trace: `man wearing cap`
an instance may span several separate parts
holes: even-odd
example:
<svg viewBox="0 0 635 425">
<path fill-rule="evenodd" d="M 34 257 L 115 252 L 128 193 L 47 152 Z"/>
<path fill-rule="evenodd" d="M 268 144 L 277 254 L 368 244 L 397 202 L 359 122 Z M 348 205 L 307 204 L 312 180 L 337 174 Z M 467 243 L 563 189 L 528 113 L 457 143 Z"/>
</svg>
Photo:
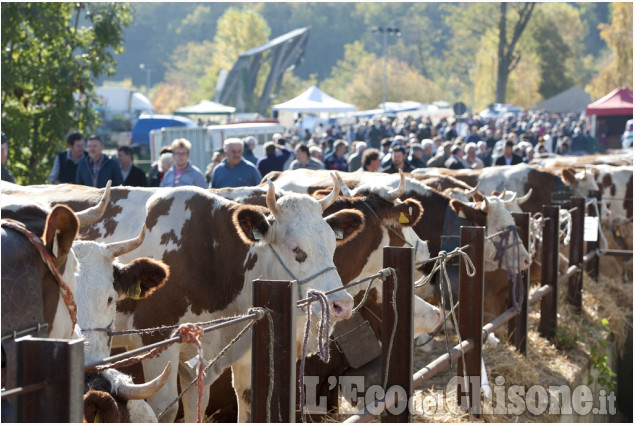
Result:
<svg viewBox="0 0 635 425">
<path fill-rule="evenodd" d="M 15 180 L 13 175 L 5 166 L 8 157 L 9 143 L 7 138 L 4 132 L 2 132 L 1 137 L 1 180 L 10 182 L 15 184 Z"/>
<path fill-rule="evenodd" d="M 426 168 L 426 163 L 423 159 L 424 154 L 424 150 L 423 146 L 419 143 L 412 143 L 410 147 L 410 153 L 408 157 L 408 161 L 413 168 Z"/>
</svg>

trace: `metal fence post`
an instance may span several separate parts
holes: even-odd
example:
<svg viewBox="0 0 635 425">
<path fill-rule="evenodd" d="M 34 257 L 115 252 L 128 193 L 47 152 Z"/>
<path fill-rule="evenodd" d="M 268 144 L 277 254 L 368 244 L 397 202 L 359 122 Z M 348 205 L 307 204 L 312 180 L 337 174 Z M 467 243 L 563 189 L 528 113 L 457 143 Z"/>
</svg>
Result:
<svg viewBox="0 0 635 425">
<path fill-rule="evenodd" d="M 296 396 L 296 307 L 298 292 L 296 281 L 283 281 L 253 280 L 253 306 L 266 308 L 271 312 L 273 323 L 274 348 L 273 352 L 275 372 L 273 378 L 269 372 L 269 347 L 270 335 L 269 322 L 265 316 L 255 324 L 252 330 L 252 373 L 251 418 L 252 422 L 266 422 L 267 399 L 270 381 L 273 381 L 273 388 L 271 408 L 271 422 L 295 422 Z"/>
<path fill-rule="evenodd" d="M 463 341 L 470 339 L 474 342 L 474 349 L 465 354 L 463 359 L 458 359 L 458 376 L 468 378 L 467 383 L 459 378 L 457 392 L 458 401 L 462 409 L 469 407 L 473 414 L 480 415 L 481 411 L 480 395 L 481 379 L 482 336 L 483 318 L 484 276 L 484 247 L 485 227 L 462 226 L 461 231 L 461 246 L 469 245 L 464 251 L 471 259 L 475 267 L 476 272 L 473 277 L 468 276 L 463 257 L 460 258 L 459 293 L 459 305 L 458 309 L 459 331 Z M 468 407 L 461 404 L 463 400 L 467 393 Z"/>
<path fill-rule="evenodd" d="M 589 205 L 588 216 L 592 217 L 597 216 L 599 221 L 601 220 L 602 207 L 600 202 L 602 198 L 602 194 L 601 191 L 589 191 L 589 198 L 597 198 L 597 214 L 595 208 Z M 595 255 L 587 264 L 587 271 L 590 277 L 596 281 L 598 280 L 599 274 L 599 256 Z M 586 252 L 599 250 L 600 244 L 600 232 L 601 221 L 598 227 L 598 236 L 596 242 L 587 242 L 587 247 Z"/>
<path fill-rule="evenodd" d="M 382 373 L 382 378 L 386 383 L 384 400 L 387 408 L 381 416 L 381 422 L 410 422 L 411 418 L 409 404 L 413 391 L 412 383 L 413 367 L 413 337 L 414 329 L 413 324 L 414 302 L 414 252 L 412 248 L 396 247 L 384 247 L 383 254 L 383 265 L 394 269 L 396 273 L 396 282 L 391 275 L 383 282 Z M 393 329 L 397 321 L 395 332 L 393 336 Z M 386 381 L 386 370 L 388 370 L 388 376 Z M 396 295 L 393 292 L 397 285 Z M 397 318 L 393 311 L 397 310 Z M 393 304 L 393 293 L 395 296 Z"/>
<path fill-rule="evenodd" d="M 548 294 L 541 299 L 541 310 L 539 327 L 539 331 L 542 336 L 549 339 L 555 335 L 557 324 L 558 290 L 558 284 L 557 280 L 559 255 L 559 206 L 551 206 L 543 205 L 543 215 L 545 219 L 545 224 L 543 229 L 542 264 L 542 270 L 541 281 L 542 285 L 549 285 L 553 288 L 550 294 Z"/>
<path fill-rule="evenodd" d="M 517 294 L 513 294 L 513 285 L 510 281 L 508 303 L 508 308 L 514 305 L 513 300 L 521 298 L 520 309 L 516 317 L 508 322 L 508 334 L 510 342 L 514 345 L 519 352 L 525 356 L 527 355 L 527 332 L 528 310 L 528 304 L 530 277 L 529 268 L 521 272 L 521 282 L 523 283 L 516 288 Z M 529 237 L 530 213 L 512 213 L 517 227 L 520 240 L 529 252 Z"/>
<path fill-rule="evenodd" d="M 584 243 L 583 238 L 584 228 L 585 202 L 585 198 L 572 198 L 571 203 L 572 208 L 571 217 L 572 222 L 571 227 L 571 232 L 569 262 L 570 266 L 574 265 L 579 267 L 579 272 L 568 280 L 568 293 L 567 297 L 568 303 L 575 307 L 575 310 L 579 313 L 581 312 L 582 304 L 583 270 L 583 251 Z"/>
<path fill-rule="evenodd" d="M 69 340 L 34 338 L 27 336 L 16 340 L 19 361 L 18 366 L 18 385 L 22 387 L 43 382 L 47 384 L 40 390 L 23 395 L 18 398 L 17 411 L 19 422 L 82 422 L 83 416 L 84 362 L 84 339 Z"/>
</svg>

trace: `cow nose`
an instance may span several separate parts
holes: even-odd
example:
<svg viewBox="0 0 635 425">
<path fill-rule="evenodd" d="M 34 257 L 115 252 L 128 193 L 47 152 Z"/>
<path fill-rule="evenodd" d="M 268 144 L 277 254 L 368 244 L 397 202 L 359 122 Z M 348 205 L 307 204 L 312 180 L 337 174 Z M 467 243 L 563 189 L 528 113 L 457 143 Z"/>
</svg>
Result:
<svg viewBox="0 0 635 425">
<path fill-rule="evenodd" d="M 437 308 L 435 308 L 435 312 L 437 316 L 437 321 L 435 327 L 440 325 L 443 321 L 443 314 L 441 310 Z"/>
<path fill-rule="evenodd" d="M 352 297 L 348 299 L 342 299 L 334 300 L 330 302 L 330 308 L 332 316 L 336 320 L 340 320 L 347 319 L 351 317 L 352 311 L 354 304 Z"/>
<path fill-rule="evenodd" d="M 529 268 L 532 262 L 532 260 L 530 257 L 526 257 L 528 258 L 525 258 L 522 265 L 521 270 L 525 270 Z"/>
</svg>

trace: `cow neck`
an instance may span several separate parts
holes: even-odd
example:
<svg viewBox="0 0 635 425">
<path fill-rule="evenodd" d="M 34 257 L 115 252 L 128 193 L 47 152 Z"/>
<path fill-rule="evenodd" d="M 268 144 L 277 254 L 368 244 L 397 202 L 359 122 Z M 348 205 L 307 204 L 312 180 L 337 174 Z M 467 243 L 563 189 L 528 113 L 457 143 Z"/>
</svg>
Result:
<svg viewBox="0 0 635 425">
<path fill-rule="evenodd" d="M 309 277 L 302 280 L 297 278 L 287 266 L 271 244 L 268 243 L 268 245 L 274 254 L 274 255 L 278 261 L 284 269 L 290 276 L 293 280 L 297 281 L 298 289 L 298 298 L 300 299 L 302 298 L 301 293 L 301 286 L 315 279 L 325 273 L 331 270 L 335 270 L 337 268 L 334 266 L 329 266 Z"/>
<path fill-rule="evenodd" d="M 77 321 L 77 307 L 74 301 L 74 297 L 72 292 L 68 286 L 63 280 L 60 274 L 54 264 L 53 259 L 48 252 L 41 239 L 35 234 L 16 222 L 2 219 L 1 222 L 2 227 L 11 229 L 18 232 L 26 237 L 26 238 L 36 249 L 46 265 L 53 275 L 57 283 L 61 295 L 68 309 L 72 324 L 71 337 Z"/>
</svg>

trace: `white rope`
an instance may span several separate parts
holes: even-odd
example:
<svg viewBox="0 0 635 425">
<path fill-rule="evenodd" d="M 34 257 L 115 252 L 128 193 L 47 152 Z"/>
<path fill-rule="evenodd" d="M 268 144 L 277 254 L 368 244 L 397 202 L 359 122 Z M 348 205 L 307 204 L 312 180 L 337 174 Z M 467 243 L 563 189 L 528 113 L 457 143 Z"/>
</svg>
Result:
<svg viewBox="0 0 635 425">
<path fill-rule="evenodd" d="M 570 212 L 566 209 L 559 209 L 559 223 L 561 227 L 564 223 L 566 226 L 566 230 L 563 231 L 560 227 L 560 231 L 564 233 L 564 238 L 562 241 L 563 246 L 568 246 L 570 242 L 572 229 L 572 218 Z"/>
</svg>

